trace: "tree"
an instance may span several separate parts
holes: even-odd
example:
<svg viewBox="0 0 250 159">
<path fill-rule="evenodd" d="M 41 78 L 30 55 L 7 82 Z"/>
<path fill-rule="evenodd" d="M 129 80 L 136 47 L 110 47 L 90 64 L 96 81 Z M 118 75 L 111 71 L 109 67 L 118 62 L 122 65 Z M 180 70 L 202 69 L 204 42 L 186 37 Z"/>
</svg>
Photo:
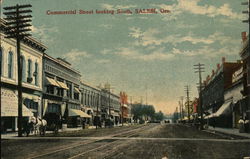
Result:
<svg viewBox="0 0 250 159">
<path fill-rule="evenodd" d="M 154 116 L 155 120 L 163 120 L 164 118 L 164 114 L 160 111 L 156 113 L 155 114 Z"/>
</svg>

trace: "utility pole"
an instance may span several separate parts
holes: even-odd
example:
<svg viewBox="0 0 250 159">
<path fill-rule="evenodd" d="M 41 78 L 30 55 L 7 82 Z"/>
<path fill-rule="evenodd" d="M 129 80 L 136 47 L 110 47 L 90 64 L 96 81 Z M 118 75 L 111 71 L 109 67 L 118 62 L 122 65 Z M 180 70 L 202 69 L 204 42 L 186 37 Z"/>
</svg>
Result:
<svg viewBox="0 0 250 159">
<path fill-rule="evenodd" d="M 189 103 L 190 105 L 189 100 L 189 96 L 190 92 L 188 84 L 186 87 L 185 85 L 185 90 L 187 95 L 186 99 L 187 97 L 187 101 L 188 113 L 188 122 L 190 122 L 190 108 Z"/>
<path fill-rule="evenodd" d="M 181 101 L 177 102 L 179 103 L 179 118 L 180 120 L 182 116 L 181 109 Z"/>
<path fill-rule="evenodd" d="M 97 97 L 96 102 L 97 107 L 96 116 L 96 120 L 95 118 L 96 122 L 95 125 L 96 123 L 96 130 L 98 127 L 98 125 L 97 120 L 99 123 L 99 119 L 100 121 L 98 114 L 99 116 L 99 109 L 98 111 L 99 105 L 99 103 L 102 103 L 98 100 L 100 99 L 100 94 L 96 94 L 96 99 Z"/>
<path fill-rule="evenodd" d="M 147 100 L 147 84 L 146 87 L 146 105 L 148 105 Z"/>
<path fill-rule="evenodd" d="M 6 15 L 6 18 L 3 18 L 7 21 L 6 26 L 7 24 L 7 29 L 6 34 L 8 35 L 4 38 L 12 38 L 16 39 L 17 55 L 17 59 L 18 79 L 18 136 L 22 138 L 22 116 L 23 118 L 22 109 L 22 62 L 20 52 L 20 43 L 25 37 L 30 36 L 32 35 L 28 33 L 27 32 L 31 31 L 30 26 L 32 25 L 28 23 L 32 21 L 31 20 L 32 16 L 28 14 L 32 12 L 32 10 L 26 8 L 28 8 L 33 7 L 29 4 L 25 5 L 18 5 L 18 4 L 15 6 L 6 7 L 3 9 L 7 11 L 2 14 Z"/>
<path fill-rule="evenodd" d="M 181 117 L 183 120 L 184 116 L 183 105 L 183 101 L 184 97 L 182 96 L 180 97 L 181 101 L 181 111 L 182 117 Z"/>
<path fill-rule="evenodd" d="M 199 63 L 195 65 L 194 66 L 195 71 L 196 69 L 195 73 L 199 73 L 199 84 L 198 89 L 199 87 L 198 91 L 199 89 L 199 114 L 201 118 L 201 120 L 200 129 L 203 130 L 203 123 L 204 125 L 203 118 L 203 104 L 201 90 L 202 92 L 202 77 L 201 73 L 206 71 L 204 71 L 205 67 L 204 69 L 204 64 L 201 64 Z"/>
</svg>

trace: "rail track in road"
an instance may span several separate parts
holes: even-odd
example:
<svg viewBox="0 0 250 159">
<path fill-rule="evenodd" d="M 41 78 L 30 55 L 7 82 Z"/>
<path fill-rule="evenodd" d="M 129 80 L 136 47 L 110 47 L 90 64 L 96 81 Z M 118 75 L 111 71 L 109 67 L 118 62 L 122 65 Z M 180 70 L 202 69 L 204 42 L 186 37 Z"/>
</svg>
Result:
<svg viewBox="0 0 250 159">
<path fill-rule="evenodd" d="M 123 130 L 115 132 L 115 134 L 114 134 L 103 136 L 103 138 L 97 139 L 86 139 L 86 140 L 82 142 L 78 142 L 73 144 L 61 147 L 52 151 L 47 152 L 32 156 L 26 158 L 32 159 L 51 158 L 66 158 L 71 159 L 79 157 L 82 157 L 91 152 L 100 150 L 110 145 L 115 143 L 118 144 L 118 143 L 122 141 L 118 139 L 105 139 L 106 136 L 106 138 L 119 137 L 131 137 L 147 127 L 154 127 L 151 125 L 142 125 L 142 126 L 132 129 L 131 128 L 128 130 Z M 121 143 L 119 144 L 120 146 L 119 147 L 123 145 Z M 110 149 L 109 152 L 104 152 L 107 153 L 111 152 L 111 150 Z M 72 139 L 74 138 L 73 136 Z"/>
</svg>

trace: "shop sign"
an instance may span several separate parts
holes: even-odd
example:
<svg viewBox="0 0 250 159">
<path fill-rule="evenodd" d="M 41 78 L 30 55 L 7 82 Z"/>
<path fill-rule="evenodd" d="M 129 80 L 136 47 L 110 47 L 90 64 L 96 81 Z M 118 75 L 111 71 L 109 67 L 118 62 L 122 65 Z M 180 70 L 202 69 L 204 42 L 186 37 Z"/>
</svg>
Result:
<svg viewBox="0 0 250 159">
<path fill-rule="evenodd" d="M 233 73 L 232 78 L 232 83 L 233 83 L 237 81 L 243 77 L 243 67 L 241 67 L 241 68 Z"/>
</svg>

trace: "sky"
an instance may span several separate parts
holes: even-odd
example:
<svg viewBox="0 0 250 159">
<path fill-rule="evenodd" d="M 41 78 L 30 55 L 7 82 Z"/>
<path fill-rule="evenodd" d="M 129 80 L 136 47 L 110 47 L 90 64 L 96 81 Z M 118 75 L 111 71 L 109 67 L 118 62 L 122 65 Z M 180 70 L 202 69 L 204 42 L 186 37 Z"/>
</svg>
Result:
<svg viewBox="0 0 250 159">
<path fill-rule="evenodd" d="M 28 0 L 3 0 L 2 7 L 28 3 L 32 5 L 32 34 L 36 39 L 44 44 L 48 47 L 46 53 L 53 57 L 59 57 L 64 58 L 71 63 L 73 67 L 81 72 L 83 80 L 95 86 L 109 82 L 115 93 L 122 91 L 127 92 L 128 96 L 132 98 L 132 102 L 136 101 L 154 105 L 156 110 L 160 110 L 165 113 L 173 113 L 179 105 L 180 96 L 186 96 L 184 89 L 186 85 L 190 85 L 190 95 L 191 99 L 197 96 L 197 92 L 198 74 L 194 73 L 194 64 L 201 63 L 205 65 L 205 71 L 202 76 L 204 78 L 212 73 L 212 69 L 216 69 L 216 64 L 221 62 L 221 58 L 225 57 L 227 61 L 235 61 L 240 59 L 239 53 L 241 46 L 241 32 L 248 31 L 248 24 L 240 22 L 248 17 L 240 13 L 248 7 L 241 5 L 241 1 L 231 0 L 128 0 Z M 67 14 L 55 15 L 47 14 L 55 11 L 69 11 L 76 10 L 77 14 Z M 157 13 L 143 13 L 137 14 L 134 10 L 147 9 L 151 8 L 155 9 Z M 114 10 L 114 14 L 97 14 L 96 10 L 101 11 L 106 10 Z M 118 9 L 125 11 L 129 10 L 132 14 L 116 14 Z M 79 10 L 89 11 L 93 11 L 93 14 L 79 14 Z M 161 14 L 161 10 L 168 11 Z"/>
</svg>

